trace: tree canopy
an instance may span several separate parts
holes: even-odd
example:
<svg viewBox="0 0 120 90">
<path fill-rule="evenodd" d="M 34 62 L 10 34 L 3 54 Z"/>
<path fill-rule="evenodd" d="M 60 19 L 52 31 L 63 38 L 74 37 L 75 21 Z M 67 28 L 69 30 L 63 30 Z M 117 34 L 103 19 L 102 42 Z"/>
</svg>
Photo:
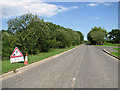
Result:
<svg viewBox="0 0 120 90">
<path fill-rule="evenodd" d="M 18 47 L 23 53 L 24 55 L 25 53 L 32 54 L 37 54 L 41 52 L 46 52 L 53 48 L 64 48 L 69 47 L 73 45 L 77 45 L 81 44 L 83 40 L 83 36 L 81 32 L 79 31 L 75 31 L 71 29 L 67 28 L 65 28 L 62 26 L 54 24 L 51 22 L 45 22 L 43 19 L 39 18 L 39 16 L 31 14 L 32 13 L 29 13 L 22 15 L 19 17 L 13 18 L 9 20 L 8 19 L 7 25 L 8 23 L 8 30 L 2 30 L 2 40 L 3 44 L 2 51 L 3 52 L 2 56 L 3 60 L 8 59 L 12 52 L 15 47 Z"/>
<path fill-rule="evenodd" d="M 98 27 L 100 28 L 95 27 L 91 29 L 91 30 L 87 35 L 87 37 L 91 44 L 100 44 L 98 45 L 104 44 L 104 39 L 107 38 L 108 33 L 107 32 L 104 28 Z"/>
<path fill-rule="evenodd" d="M 110 42 L 116 43 L 120 43 L 120 30 L 118 29 L 111 29 L 113 30 L 109 32 L 109 39 L 112 41 Z"/>
</svg>

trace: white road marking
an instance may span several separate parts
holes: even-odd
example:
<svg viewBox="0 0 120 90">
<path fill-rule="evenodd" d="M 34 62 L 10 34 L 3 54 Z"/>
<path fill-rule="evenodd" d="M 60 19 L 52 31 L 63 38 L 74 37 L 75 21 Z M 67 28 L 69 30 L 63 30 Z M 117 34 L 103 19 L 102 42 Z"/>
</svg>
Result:
<svg viewBox="0 0 120 90">
<path fill-rule="evenodd" d="M 72 84 L 72 88 L 75 84 L 75 79 L 74 77 L 72 81 L 73 81 Z"/>
<path fill-rule="evenodd" d="M 118 61 L 120 61 L 118 59 L 106 53 L 105 52 L 106 55 Z"/>
<path fill-rule="evenodd" d="M 75 78 L 73 78 L 73 81 L 75 81 Z"/>
<path fill-rule="evenodd" d="M 72 81 L 72 89 L 74 87 L 76 78 L 78 74 L 80 66 L 81 66 L 81 62 L 80 64 L 77 68 L 77 72 L 76 70 L 75 75 Z M 83 56 L 80 57 L 82 63 Z M 85 53 L 85 50 L 84 51 Z"/>
</svg>

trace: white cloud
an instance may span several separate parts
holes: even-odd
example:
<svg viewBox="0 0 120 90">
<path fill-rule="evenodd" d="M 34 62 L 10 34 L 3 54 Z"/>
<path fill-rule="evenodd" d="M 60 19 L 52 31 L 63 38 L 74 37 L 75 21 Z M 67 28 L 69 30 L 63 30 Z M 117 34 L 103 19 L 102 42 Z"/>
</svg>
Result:
<svg viewBox="0 0 120 90">
<path fill-rule="evenodd" d="M 25 13 L 29 13 L 28 12 L 36 14 L 40 16 L 44 16 L 49 17 L 57 14 L 61 12 L 63 12 L 74 9 L 78 8 L 77 6 L 65 7 L 64 7 L 60 5 L 51 4 L 43 2 L 37 2 L 37 0 L 24 0 L 26 1 L 22 0 L 19 1 L 15 0 L 3 0 L 5 1 L 1 0 L 3 1 L 0 3 L 0 6 L 2 6 L 2 18 L 9 18 L 13 16 L 18 16 Z"/>
<path fill-rule="evenodd" d="M 106 6 L 110 6 L 112 4 L 109 2 L 101 2 L 102 4 Z"/>
<path fill-rule="evenodd" d="M 95 17 L 96 20 L 100 19 L 100 17 Z"/>
<path fill-rule="evenodd" d="M 109 2 L 98 2 L 94 3 L 90 3 L 86 5 L 89 6 L 94 7 L 100 5 L 98 4 L 103 4 L 105 6 L 110 6 L 112 4 Z"/>
<path fill-rule="evenodd" d="M 74 9 L 78 8 L 78 6 L 73 6 L 70 8 Z"/>
<path fill-rule="evenodd" d="M 93 7 L 98 6 L 98 3 L 89 3 L 91 4 L 87 4 L 87 6 L 92 6 Z"/>
</svg>

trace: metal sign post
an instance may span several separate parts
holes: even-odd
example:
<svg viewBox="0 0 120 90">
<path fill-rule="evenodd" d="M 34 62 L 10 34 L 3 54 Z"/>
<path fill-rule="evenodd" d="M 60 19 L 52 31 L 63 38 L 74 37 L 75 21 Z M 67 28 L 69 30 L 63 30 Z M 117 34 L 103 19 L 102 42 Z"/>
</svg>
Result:
<svg viewBox="0 0 120 90">
<path fill-rule="evenodd" d="M 13 63 L 14 67 L 14 68 L 13 72 L 16 73 L 17 72 L 16 69 L 15 63 Z"/>
</svg>

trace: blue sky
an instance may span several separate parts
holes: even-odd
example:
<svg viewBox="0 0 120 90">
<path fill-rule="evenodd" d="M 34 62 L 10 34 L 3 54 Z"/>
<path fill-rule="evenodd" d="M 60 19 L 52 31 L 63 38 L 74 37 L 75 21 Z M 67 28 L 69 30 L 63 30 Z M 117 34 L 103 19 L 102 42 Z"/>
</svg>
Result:
<svg viewBox="0 0 120 90">
<path fill-rule="evenodd" d="M 80 2 L 40 2 L 24 3 L 23 5 L 23 2 L 15 3 L 18 5 L 14 5 L 14 1 L 13 3 L 8 5 L 5 3 L 2 8 L 2 28 L 0 29 L 7 29 L 7 25 L 5 22 L 11 18 L 13 18 L 29 11 L 30 12 L 39 15 L 42 19 L 43 17 L 46 22 L 53 22 L 54 24 L 58 24 L 67 28 L 70 28 L 76 31 L 81 31 L 85 37 L 84 36 L 85 40 L 87 39 L 86 37 L 88 32 L 95 26 L 99 27 L 100 25 L 103 29 L 104 27 L 108 32 L 112 30 L 113 29 L 117 29 L 118 27 L 118 3 L 116 2 Z M 8 6 L 8 10 L 7 8 Z"/>
</svg>

